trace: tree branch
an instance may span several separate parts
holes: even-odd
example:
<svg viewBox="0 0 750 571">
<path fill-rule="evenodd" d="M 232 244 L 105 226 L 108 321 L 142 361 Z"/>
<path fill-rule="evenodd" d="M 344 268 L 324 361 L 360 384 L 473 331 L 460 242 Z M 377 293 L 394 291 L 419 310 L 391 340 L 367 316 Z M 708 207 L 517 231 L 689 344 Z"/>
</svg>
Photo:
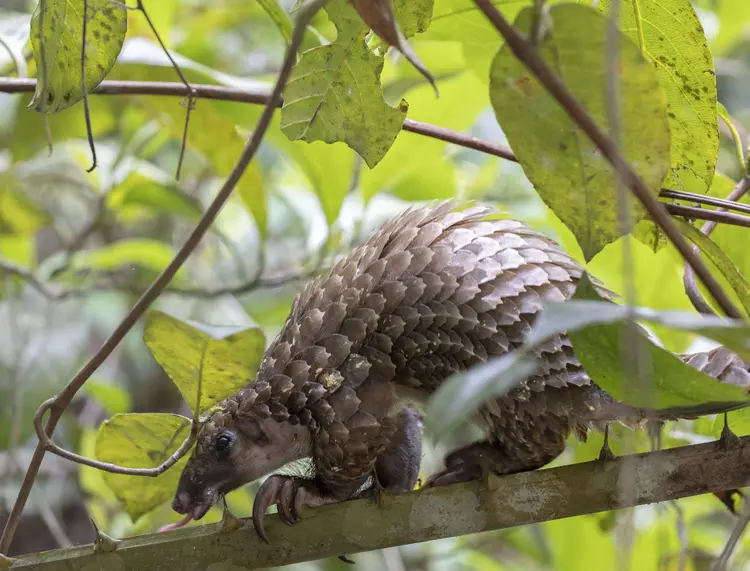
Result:
<svg viewBox="0 0 750 571">
<path fill-rule="evenodd" d="M 266 568 L 377 549 L 518 526 L 737 488 L 747 485 L 750 472 L 750 437 L 744 437 L 735 448 L 728 449 L 717 442 L 617 458 L 606 462 L 597 461 L 500 477 L 490 476 L 487 487 L 475 482 L 385 496 L 381 508 L 372 500 L 359 500 L 307 510 L 299 523 L 289 528 L 274 515 L 267 517 L 270 545 L 265 544 L 255 533 L 250 520 L 243 520 L 243 528 L 227 532 L 220 532 L 221 524 L 212 524 L 124 539 L 112 553 L 95 553 L 92 545 L 23 556 L 14 560 L 13 570 L 56 571 L 86 568 L 91 565 L 104 569 L 163 571 L 202 571 L 214 565 L 240 565 L 245 569 Z M 618 485 L 621 472 L 633 480 L 625 494 Z"/>
</svg>

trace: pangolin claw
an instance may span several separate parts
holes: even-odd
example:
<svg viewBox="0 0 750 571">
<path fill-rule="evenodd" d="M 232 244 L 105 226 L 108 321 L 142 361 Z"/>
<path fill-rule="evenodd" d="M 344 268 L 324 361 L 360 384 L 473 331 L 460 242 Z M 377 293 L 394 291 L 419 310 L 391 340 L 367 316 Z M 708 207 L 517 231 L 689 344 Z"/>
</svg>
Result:
<svg viewBox="0 0 750 571">
<path fill-rule="evenodd" d="M 272 475 L 264 482 L 256 494 L 253 507 L 253 522 L 256 532 L 263 541 L 270 544 L 264 526 L 264 520 L 267 509 L 272 505 L 277 505 L 280 519 L 288 525 L 292 525 L 299 520 L 305 497 L 305 489 L 300 479 L 278 475 Z"/>
</svg>

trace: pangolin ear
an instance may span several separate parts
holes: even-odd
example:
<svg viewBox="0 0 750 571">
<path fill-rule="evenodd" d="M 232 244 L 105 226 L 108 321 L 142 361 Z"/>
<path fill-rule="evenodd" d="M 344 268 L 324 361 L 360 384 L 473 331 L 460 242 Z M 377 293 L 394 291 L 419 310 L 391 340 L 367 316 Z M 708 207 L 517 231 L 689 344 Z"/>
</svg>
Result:
<svg viewBox="0 0 750 571">
<path fill-rule="evenodd" d="M 270 439 L 261 423 L 255 418 L 251 416 L 238 416 L 237 421 L 237 427 L 240 432 L 252 442 L 259 444 L 265 444 L 271 441 Z"/>
</svg>

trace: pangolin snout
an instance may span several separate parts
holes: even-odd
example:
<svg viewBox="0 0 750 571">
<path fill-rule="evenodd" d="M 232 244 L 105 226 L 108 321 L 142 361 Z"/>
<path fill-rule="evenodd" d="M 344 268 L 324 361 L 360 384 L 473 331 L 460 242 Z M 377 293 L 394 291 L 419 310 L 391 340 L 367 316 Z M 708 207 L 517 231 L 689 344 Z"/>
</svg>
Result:
<svg viewBox="0 0 750 571">
<path fill-rule="evenodd" d="M 176 512 L 180 514 L 186 514 L 190 510 L 192 501 L 190 495 L 186 492 L 178 492 L 175 496 L 172 503 L 172 509 Z"/>
</svg>

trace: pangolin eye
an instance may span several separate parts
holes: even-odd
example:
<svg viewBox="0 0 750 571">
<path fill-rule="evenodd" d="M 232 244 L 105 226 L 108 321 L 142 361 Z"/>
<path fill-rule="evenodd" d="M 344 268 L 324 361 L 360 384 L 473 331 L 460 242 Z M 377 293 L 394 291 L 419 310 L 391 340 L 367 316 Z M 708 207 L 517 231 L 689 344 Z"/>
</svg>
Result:
<svg viewBox="0 0 750 571">
<path fill-rule="evenodd" d="M 215 441 L 215 449 L 218 455 L 223 456 L 229 453 L 234 442 L 234 437 L 230 432 L 225 432 L 218 435 Z"/>
</svg>

